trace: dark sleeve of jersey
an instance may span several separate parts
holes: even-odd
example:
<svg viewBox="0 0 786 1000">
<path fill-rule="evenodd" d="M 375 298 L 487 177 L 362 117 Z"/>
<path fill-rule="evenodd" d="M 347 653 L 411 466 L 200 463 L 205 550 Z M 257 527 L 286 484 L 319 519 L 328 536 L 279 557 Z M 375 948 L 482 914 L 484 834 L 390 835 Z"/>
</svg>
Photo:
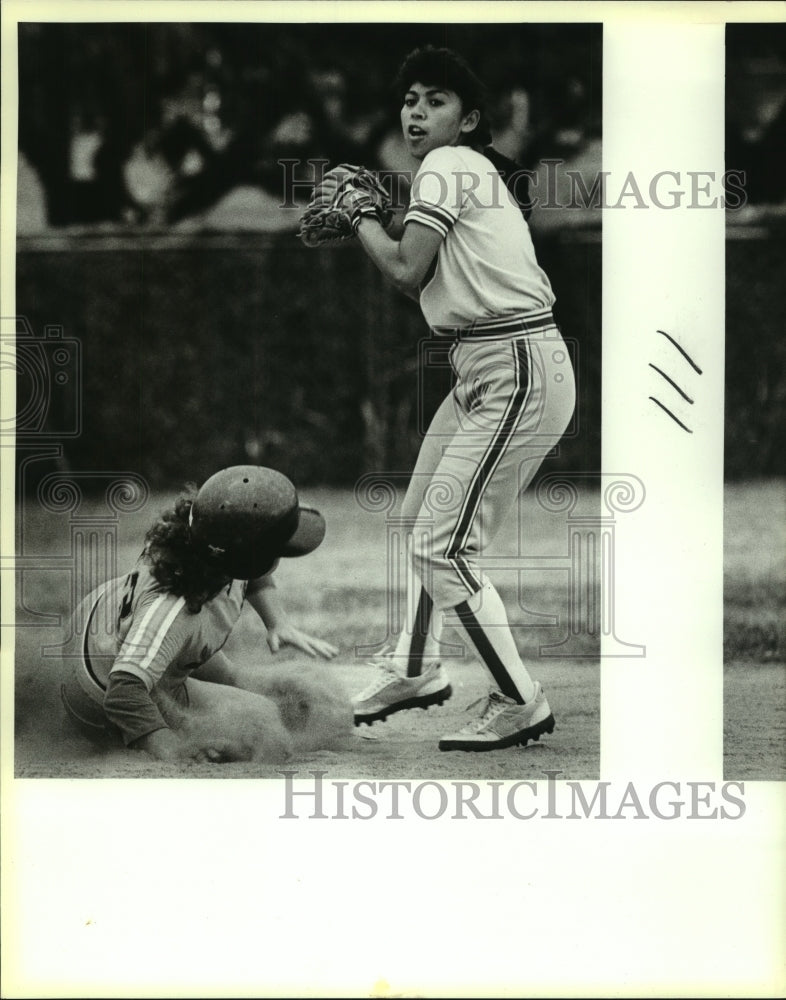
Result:
<svg viewBox="0 0 786 1000">
<path fill-rule="evenodd" d="M 119 728 L 126 746 L 132 745 L 136 741 L 154 731 L 163 728 L 168 728 L 158 708 L 152 700 L 142 680 L 134 675 L 120 671 L 110 673 L 103 704 L 105 713 L 109 720 Z"/>
</svg>

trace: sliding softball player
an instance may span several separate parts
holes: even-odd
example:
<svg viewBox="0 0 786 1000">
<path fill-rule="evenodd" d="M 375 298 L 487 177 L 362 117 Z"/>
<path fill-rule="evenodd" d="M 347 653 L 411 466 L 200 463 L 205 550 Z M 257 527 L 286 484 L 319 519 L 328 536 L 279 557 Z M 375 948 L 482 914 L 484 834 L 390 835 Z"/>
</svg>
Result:
<svg viewBox="0 0 786 1000">
<path fill-rule="evenodd" d="M 267 626 L 267 641 L 273 653 L 286 643 L 313 656 L 332 657 L 338 652 L 331 644 L 304 633 L 290 623 L 277 595 L 272 574 L 280 558 L 306 555 L 322 543 L 325 521 L 316 510 L 300 506 L 293 484 L 274 470 L 253 466 L 236 466 L 214 474 L 194 496 L 184 495 L 148 529 L 142 555 L 130 574 L 107 582 L 87 597 L 75 619 L 81 627 L 81 656 L 68 659 L 61 691 L 67 713 L 83 733 L 101 739 L 116 738 L 161 760 L 202 760 L 218 762 L 249 759 L 286 760 L 306 725 L 323 738 L 339 733 L 351 714 L 348 699 L 329 679 L 303 687 L 294 668 L 288 679 L 240 672 L 222 651 L 247 602 Z M 301 717 L 311 706 L 312 718 Z"/>
</svg>

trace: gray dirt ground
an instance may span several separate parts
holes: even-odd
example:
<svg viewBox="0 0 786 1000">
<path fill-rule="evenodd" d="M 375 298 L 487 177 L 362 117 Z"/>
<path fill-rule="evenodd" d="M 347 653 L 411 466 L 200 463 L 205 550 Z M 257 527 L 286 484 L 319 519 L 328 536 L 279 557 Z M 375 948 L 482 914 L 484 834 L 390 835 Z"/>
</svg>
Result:
<svg viewBox="0 0 786 1000">
<path fill-rule="evenodd" d="M 597 664 L 575 661 L 544 665 L 539 672 L 547 690 L 556 720 L 555 732 L 526 747 L 487 754 L 440 753 L 436 745 L 440 736 L 464 721 L 466 706 L 485 691 L 479 669 L 475 664 L 455 664 L 451 670 L 455 696 L 441 708 L 403 713 L 373 727 L 362 726 L 332 749 L 313 752 L 285 765 L 306 775 L 312 770 L 326 771 L 328 778 L 371 779 L 543 779 L 546 770 L 561 769 L 560 779 L 593 780 L 599 778 L 599 693 Z M 155 762 L 143 754 L 121 750 L 101 751 L 72 731 L 66 720 L 51 706 L 38 725 L 30 725 L 17 734 L 15 772 L 18 778 L 280 778 L 275 765 L 243 764 L 174 766 Z M 725 671 L 724 779 L 786 781 L 786 663 L 756 664 L 737 662 L 728 664 Z M 353 691 L 365 681 L 365 666 L 327 665 Z"/>
<path fill-rule="evenodd" d="M 745 662 L 733 662 L 726 665 L 724 681 L 724 776 L 726 780 L 755 780 L 786 781 L 786 663 L 757 664 Z"/>
<path fill-rule="evenodd" d="M 538 671 L 556 718 L 555 732 L 526 747 L 479 754 L 438 751 L 438 737 L 459 727 L 470 717 L 465 708 L 487 690 L 479 666 L 473 663 L 457 663 L 450 667 L 454 696 L 441 707 L 402 713 L 372 727 L 363 726 L 332 748 L 309 753 L 282 766 L 307 774 L 312 770 L 327 771 L 327 779 L 339 778 L 379 780 L 398 778 L 449 780 L 454 779 L 545 779 L 545 770 L 561 770 L 560 779 L 598 779 L 599 770 L 599 691 L 597 663 L 576 661 L 546 664 Z M 15 771 L 17 778 L 280 778 L 280 765 L 253 763 L 172 765 L 153 761 L 144 754 L 121 749 L 100 750 L 72 731 L 68 722 L 54 707 L 36 724 L 30 724 L 25 731 L 17 733 Z M 332 671 L 352 692 L 365 684 L 369 667 L 332 663 L 321 668 Z"/>
<path fill-rule="evenodd" d="M 337 746 L 298 757 L 287 768 L 328 771 L 328 777 L 377 780 L 393 778 L 482 779 L 542 778 L 545 770 L 561 769 L 563 779 L 592 780 L 599 778 L 600 672 L 597 657 L 566 659 L 537 656 L 538 639 L 527 629 L 517 633 L 529 638 L 523 653 L 544 685 L 557 721 L 554 733 L 526 748 L 483 754 L 439 753 L 438 737 L 464 724 L 466 706 L 484 694 L 484 674 L 474 661 L 451 660 L 450 668 L 455 694 L 442 708 L 404 713 L 372 728 L 363 727 Z M 58 641 L 56 628 L 34 626 L 15 629 L 15 682 L 16 720 L 14 774 L 20 778 L 278 778 L 275 765 L 245 764 L 172 766 L 151 761 L 145 754 L 120 750 L 100 751 L 71 730 L 59 705 L 57 660 L 43 654 Z M 354 693 L 367 683 L 368 667 L 350 653 L 355 643 L 371 641 L 382 625 L 384 534 L 374 519 L 359 516 L 343 493 L 319 492 L 317 506 L 328 512 L 332 531 L 327 543 L 310 558 L 307 576 L 321 582 L 319 599 L 282 579 L 285 595 L 299 624 L 336 642 L 343 650 L 337 661 L 320 664 Z M 786 776 L 786 668 L 780 651 L 740 648 L 730 646 L 724 677 L 724 768 L 726 780 L 784 780 Z M 785 494 L 783 481 L 727 488 L 725 552 L 727 639 L 763 623 L 775 636 L 782 635 L 783 545 L 766 545 L 749 513 L 754 502 L 775 521 L 782 521 Z M 28 575 L 17 597 L 37 613 L 63 613 L 69 577 L 53 570 Z M 26 547 L 49 554 L 67 551 L 69 527 L 65 519 L 32 509 Z M 532 528 L 527 547 L 535 552 L 559 551 L 565 529 L 533 506 L 528 512 Z M 119 562 L 125 565 L 135 555 L 142 529 L 150 519 L 149 509 L 122 523 Z M 558 607 L 559 590 L 551 591 L 548 573 L 532 579 L 527 606 Z M 259 631 L 247 625 L 237 637 L 236 650 L 249 657 L 267 649 Z M 289 651 L 276 658 L 297 668 L 297 656 Z M 288 567 L 293 584 L 303 579 L 301 566 Z M 555 635 L 546 628 L 541 641 L 554 641 Z"/>
</svg>

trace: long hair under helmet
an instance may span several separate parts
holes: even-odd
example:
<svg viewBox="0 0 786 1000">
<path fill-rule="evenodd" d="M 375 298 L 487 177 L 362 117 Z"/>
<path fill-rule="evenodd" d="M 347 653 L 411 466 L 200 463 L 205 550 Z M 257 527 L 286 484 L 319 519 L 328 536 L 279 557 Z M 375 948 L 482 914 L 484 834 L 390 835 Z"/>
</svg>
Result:
<svg viewBox="0 0 786 1000">
<path fill-rule="evenodd" d="M 147 532 L 143 554 L 158 585 L 167 592 L 185 597 L 189 611 L 195 613 L 231 579 L 250 580 L 270 572 L 279 558 L 300 556 L 310 553 L 322 543 L 326 527 L 324 517 L 313 508 L 301 505 L 295 487 L 288 478 L 275 470 L 258 466 L 233 466 L 215 473 L 200 488 L 180 497 L 172 508 L 166 511 Z"/>
</svg>

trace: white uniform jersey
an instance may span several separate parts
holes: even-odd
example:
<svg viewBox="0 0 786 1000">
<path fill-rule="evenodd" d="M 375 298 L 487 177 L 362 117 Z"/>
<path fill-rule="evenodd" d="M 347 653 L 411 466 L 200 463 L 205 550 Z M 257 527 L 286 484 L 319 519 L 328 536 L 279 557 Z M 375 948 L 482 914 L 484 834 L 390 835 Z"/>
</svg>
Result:
<svg viewBox="0 0 786 1000">
<path fill-rule="evenodd" d="M 499 173 L 486 156 L 466 146 L 443 146 L 428 153 L 414 179 L 410 203 L 404 222 L 417 222 L 436 230 L 444 239 L 438 253 L 435 273 L 421 290 L 420 303 L 425 319 L 431 328 L 448 327 L 465 328 L 492 318 L 542 313 L 550 309 L 555 300 L 548 278 L 537 262 L 528 225 Z"/>
</svg>

